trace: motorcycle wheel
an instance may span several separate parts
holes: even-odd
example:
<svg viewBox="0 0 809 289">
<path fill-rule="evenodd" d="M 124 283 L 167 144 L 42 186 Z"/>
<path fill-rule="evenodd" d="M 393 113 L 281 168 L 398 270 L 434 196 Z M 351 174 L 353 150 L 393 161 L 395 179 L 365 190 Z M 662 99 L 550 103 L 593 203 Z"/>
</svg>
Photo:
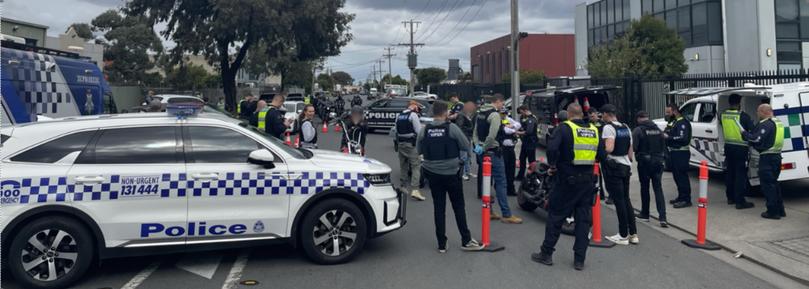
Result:
<svg viewBox="0 0 809 289">
<path fill-rule="evenodd" d="M 520 208 L 525 211 L 532 212 L 538 207 L 538 204 L 536 204 L 529 199 L 527 194 L 529 194 L 530 193 L 525 190 L 527 190 L 526 186 L 521 184 L 519 192 L 517 196 L 517 201 Z"/>
</svg>

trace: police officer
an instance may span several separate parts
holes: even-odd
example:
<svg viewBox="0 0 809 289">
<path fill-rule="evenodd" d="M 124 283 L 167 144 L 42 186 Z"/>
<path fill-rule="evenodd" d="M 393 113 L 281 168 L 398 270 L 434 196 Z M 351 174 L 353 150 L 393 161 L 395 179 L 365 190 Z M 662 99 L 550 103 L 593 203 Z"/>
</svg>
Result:
<svg viewBox="0 0 809 289">
<path fill-rule="evenodd" d="M 737 209 L 745 209 L 754 207 L 754 204 L 746 201 L 745 196 L 747 188 L 748 172 L 747 162 L 748 158 L 749 150 L 747 143 L 742 139 L 742 131 L 748 131 L 753 128 L 753 122 L 749 115 L 740 111 L 741 96 L 737 94 L 731 94 L 728 99 L 730 107 L 721 114 L 721 124 L 724 137 L 724 146 L 726 170 L 725 174 L 726 180 L 726 191 L 727 203 L 732 206 L 734 203 Z M 741 124 L 741 129 L 737 124 Z"/>
<path fill-rule="evenodd" d="M 365 154 L 365 147 L 368 129 L 366 120 L 364 118 L 364 112 L 362 107 L 356 106 L 351 108 L 350 114 L 347 117 L 347 119 L 342 120 L 344 129 L 344 133 L 342 137 L 341 146 L 341 151 L 350 154 L 356 154 L 364 156 Z"/>
<path fill-rule="evenodd" d="M 315 107 L 311 104 L 306 104 L 301 114 L 300 119 L 302 119 L 300 132 L 298 136 L 300 140 L 300 147 L 308 149 L 317 149 L 318 134 L 313 121 L 315 114 Z"/>
<path fill-rule="evenodd" d="M 675 104 L 671 103 L 666 108 L 665 114 L 669 122 L 664 132 L 664 136 L 669 153 L 669 160 L 671 167 L 672 174 L 678 190 L 678 197 L 670 202 L 674 208 L 683 208 L 692 206 L 690 180 L 688 175 L 690 156 L 691 125 L 689 121 L 683 117 L 679 109 Z"/>
<path fill-rule="evenodd" d="M 639 244 L 634 212 L 629 195 L 629 182 L 633 157 L 631 131 L 627 125 L 618 121 L 616 114 L 617 108 L 613 105 L 607 104 L 601 107 L 602 116 L 605 123 L 602 129 L 602 137 L 607 157 L 602 166 L 606 188 L 614 202 L 619 227 L 618 234 L 605 237 L 614 243 L 622 245 Z"/>
<path fill-rule="evenodd" d="M 538 142 L 537 127 L 538 120 L 537 119 L 526 105 L 523 105 L 518 108 L 518 111 L 521 116 L 520 122 L 521 120 L 522 129 L 518 133 L 521 137 L 521 148 L 519 158 L 521 164 L 520 169 L 517 175 L 517 179 L 520 180 L 524 179 L 526 167 L 530 164 L 536 161 L 536 150 Z"/>
<path fill-rule="evenodd" d="M 268 134 L 281 140 L 284 140 L 284 134 L 291 124 L 291 120 L 285 118 L 286 112 L 283 107 L 283 103 L 286 95 L 283 93 L 279 93 L 274 96 L 270 105 L 259 113 L 258 120 L 259 118 L 258 125 L 259 130 L 263 130 Z"/>
<path fill-rule="evenodd" d="M 421 125 L 418 113 L 420 109 L 419 103 L 415 101 L 411 100 L 406 110 L 402 111 L 397 117 L 395 125 L 397 141 L 397 147 L 400 164 L 401 179 L 402 187 L 407 188 L 408 184 L 411 189 L 411 197 L 423 202 L 425 198 L 421 193 L 419 189 L 420 185 L 420 178 L 421 164 L 416 146 L 418 133 L 421 129 Z M 411 174 L 407 174 L 408 170 Z"/>
<path fill-rule="evenodd" d="M 267 108 L 267 102 L 263 100 L 259 100 L 257 103 L 256 109 L 255 111 L 248 120 L 250 125 L 258 127 L 259 123 L 259 114 Z"/>
<path fill-rule="evenodd" d="M 497 112 L 504 108 L 504 96 L 500 94 L 495 94 L 494 96 L 488 95 L 484 97 L 487 103 L 482 106 L 479 110 L 476 117 L 476 124 L 473 138 L 475 145 L 474 152 L 478 155 L 479 171 L 478 175 L 482 174 L 482 166 L 484 154 L 490 156 L 491 164 L 492 181 L 495 189 L 495 198 L 501 209 L 502 217 L 493 212 L 490 217 L 494 220 L 500 219 L 502 222 L 510 224 L 518 224 L 522 223 L 522 219 L 516 216 L 512 215 L 508 202 L 507 191 L 507 181 L 506 172 L 501 144 L 506 137 L 504 127 L 500 113 Z M 482 183 L 479 177 L 478 188 L 478 196 L 482 191 Z"/>
<path fill-rule="evenodd" d="M 774 117 L 772 107 L 768 104 L 761 104 L 757 110 L 758 116 L 761 120 L 751 132 L 742 131 L 742 135 L 744 140 L 748 141 L 753 148 L 760 153 L 759 160 L 758 173 L 760 180 L 761 190 L 766 199 L 767 210 L 760 215 L 764 218 L 778 220 L 786 215 L 778 179 L 780 175 L 782 158 L 781 154 L 783 146 L 784 136 L 784 127 L 778 118 Z M 741 123 L 736 125 L 741 128 Z"/>
<path fill-rule="evenodd" d="M 241 102 L 240 101 L 237 107 L 237 113 L 241 119 L 249 119 L 255 110 L 257 103 L 252 94 L 248 93 Z"/>
<path fill-rule="evenodd" d="M 585 118 L 580 104 L 573 103 L 567 106 L 568 120 L 556 127 L 549 143 L 548 149 L 549 173 L 557 175 L 557 182 L 553 187 L 549 201 L 548 218 L 546 223 L 545 236 L 540 252 L 530 255 L 533 261 L 547 265 L 553 265 L 552 255 L 560 235 L 563 222 L 572 212 L 575 217 L 574 270 L 583 270 L 589 239 L 588 235 L 592 220 L 591 211 L 595 199 L 593 167 L 596 161 L 604 158 L 605 154 L 603 141 L 599 139 L 598 129 Z"/>
<path fill-rule="evenodd" d="M 522 128 L 520 123 L 508 116 L 508 109 L 504 106 L 500 111 L 505 137 L 500 142 L 503 155 L 503 161 L 505 166 L 507 190 L 507 196 L 516 196 L 515 185 L 514 185 L 516 169 L 516 163 L 517 159 L 515 150 L 518 137 L 518 132 Z"/>
<path fill-rule="evenodd" d="M 664 195 L 661 182 L 665 156 L 665 141 L 663 137 L 663 133 L 654 122 L 649 119 L 649 114 L 644 111 L 637 112 L 637 122 L 638 126 L 633 130 L 632 143 L 637 162 L 638 175 L 640 183 L 641 205 L 641 212 L 637 217 L 642 221 L 648 222 L 650 218 L 650 181 L 655 195 L 655 202 L 661 227 L 668 228 Z"/>
<path fill-rule="evenodd" d="M 454 94 L 450 96 L 450 104 L 451 106 L 448 119 L 452 120 L 456 120 L 460 115 L 462 112 L 464 108 L 464 103 L 460 101 L 458 94 Z"/>
<path fill-rule="evenodd" d="M 450 200 L 462 241 L 461 250 L 480 250 L 483 246 L 473 239 L 467 224 L 465 210 L 463 191 L 463 185 L 461 181 L 461 156 L 469 154 L 470 146 L 469 142 L 459 127 L 448 121 L 448 104 L 442 101 L 437 101 L 432 105 L 434 121 L 424 127 L 418 135 L 417 145 L 419 154 L 423 155 L 424 159 L 423 165 L 424 173 L 428 180 L 434 203 L 434 211 L 435 231 L 438 243 L 438 249 L 440 253 L 446 252 L 447 244 L 445 218 L 446 200 L 448 195 Z"/>
</svg>

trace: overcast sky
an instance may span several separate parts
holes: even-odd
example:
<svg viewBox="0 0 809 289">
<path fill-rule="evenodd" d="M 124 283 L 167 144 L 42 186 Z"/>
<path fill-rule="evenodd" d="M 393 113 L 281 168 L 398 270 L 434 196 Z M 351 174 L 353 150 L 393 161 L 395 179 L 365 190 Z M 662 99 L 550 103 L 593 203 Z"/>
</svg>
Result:
<svg viewBox="0 0 809 289">
<path fill-rule="evenodd" d="M 459 58 L 464 70 L 469 71 L 469 51 L 470 47 L 494 38 L 508 34 L 510 30 L 509 0 L 347 0 L 346 11 L 355 14 L 357 18 L 350 24 L 354 39 L 349 45 L 343 48 L 340 56 L 328 58 L 327 65 L 334 71 L 344 70 L 358 80 L 364 80 L 370 75 L 372 63 L 385 53 L 384 47 L 390 44 L 407 42 L 409 38 L 402 21 L 412 19 L 422 22 L 418 27 L 415 37 L 416 42 L 426 43 L 424 47 L 418 48 L 419 58 L 419 67 L 440 67 L 446 69 L 450 58 Z M 7 0 L 2 2 L 2 16 L 49 26 L 48 35 L 57 35 L 65 31 L 69 24 L 75 22 L 87 22 L 105 10 L 122 6 L 123 0 Z M 573 33 L 574 7 L 580 0 L 520 0 L 520 30 L 532 33 Z M 394 73 L 407 77 L 406 57 L 407 47 L 396 47 L 392 63 Z M 382 69 L 388 70 L 386 61 Z"/>
</svg>

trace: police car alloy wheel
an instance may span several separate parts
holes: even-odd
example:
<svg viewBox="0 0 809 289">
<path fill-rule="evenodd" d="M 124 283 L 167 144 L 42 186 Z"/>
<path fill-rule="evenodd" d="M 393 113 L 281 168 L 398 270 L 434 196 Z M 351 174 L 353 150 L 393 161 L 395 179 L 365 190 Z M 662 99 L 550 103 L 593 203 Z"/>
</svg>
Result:
<svg viewBox="0 0 809 289">
<path fill-rule="evenodd" d="M 358 207 L 349 201 L 342 199 L 327 199 L 316 205 L 305 215 L 300 231 L 303 250 L 312 261 L 321 264 L 335 264 L 347 262 L 352 259 L 360 252 L 366 241 L 368 234 L 366 218 Z"/>
<path fill-rule="evenodd" d="M 54 217 L 39 218 L 29 225 L 24 227 L 14 235 L 9 251 L 8 258 L 9 269 L 14 278 L 26 288 L 60 288 L 68 286 L 80 278 L 88 269 L 93 258 L 93 241 L 91 236 L 83 226 L 74 220 L 63 217 Z"/>
</svg>

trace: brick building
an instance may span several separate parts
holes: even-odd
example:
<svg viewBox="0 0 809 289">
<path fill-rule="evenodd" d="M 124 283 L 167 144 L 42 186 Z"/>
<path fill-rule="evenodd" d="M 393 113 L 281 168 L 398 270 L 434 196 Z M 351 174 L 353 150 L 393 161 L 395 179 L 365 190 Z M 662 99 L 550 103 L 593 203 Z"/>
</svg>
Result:
<svg viewBox="0 0 809 289">
<path fill-rule="evenodd" d="M 520 70 L 536 70 L 543 71 L 547 77 L 575 76 L 575 46 L 573 34 L 530 34 L 520 41 Z M 506 35 L 475 46 L 470 49 L 471 72 L 475 83 L 492 84 L 502 83 L 503 77 L 510 73 L 509 53 L 510 49 L 510 35 Z"/>
</svg>

